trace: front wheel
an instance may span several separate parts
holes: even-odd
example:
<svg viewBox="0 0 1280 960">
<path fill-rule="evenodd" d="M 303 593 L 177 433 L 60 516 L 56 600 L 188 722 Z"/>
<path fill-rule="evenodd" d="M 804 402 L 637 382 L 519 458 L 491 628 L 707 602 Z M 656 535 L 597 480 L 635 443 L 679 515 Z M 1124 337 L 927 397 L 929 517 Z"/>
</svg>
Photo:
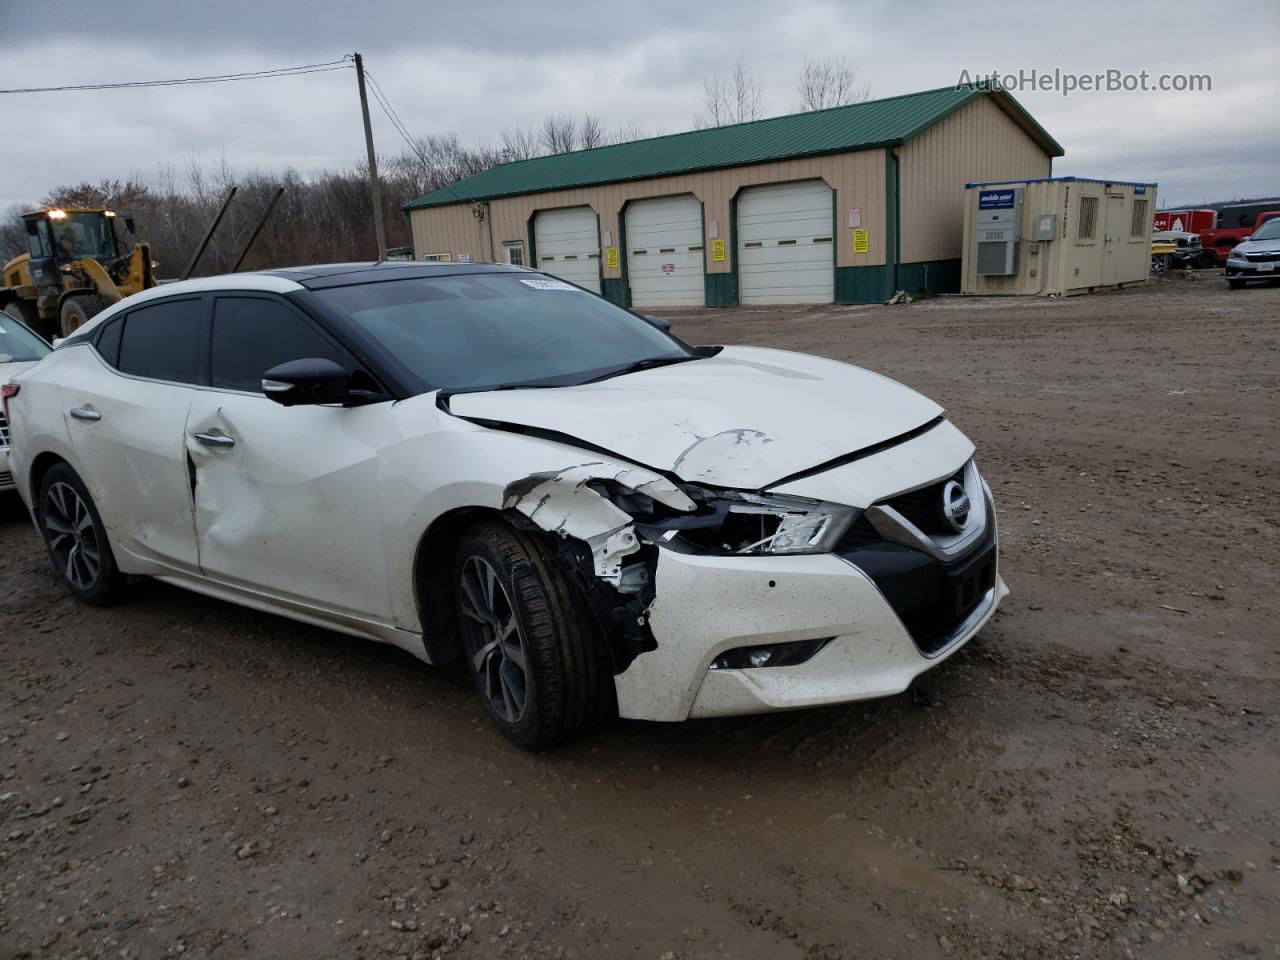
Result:
<svg viewBox="0 0 1280 960">
<path fill-rule="evenodd" d="M 37 504 L 39 527 L 44 537 L 54 571 L 72 594 L 89 605 L 104 605 L 118 598 L 123 587 L 124 578 L 117 568 L 100 516 L 82 480 L 69 465 L 60 462 L 48 470 L 41 483 Z"/>
<path fill-rule="evenodd" d="M 92 294 L 77 294 L 66 298 L 63 302 L 60 311 L 60 322 L 61 336 L 68 337 L 106 307 L 107 303 L 103 298 Z"/>
<path fill-rule="evenodd" d="M 456 619 L 462 652 L 491 720 L 511 742 L 528 749 L 541 749 L 562 742 L 603 718 L 613 705 L 612 673 L 607 649 L 589 611 L 542 542 L 499 522 L 483 522 L 469 529 L 458 545 L 454 568 Z"/>
<path fill-rule="evenodd" d="M 1236 279 L 1228 279 L 1228 285 L 1230 289 L 1242 289 L 1245 285 L 1245 281 L 1242 279 Z"/>
</svg>

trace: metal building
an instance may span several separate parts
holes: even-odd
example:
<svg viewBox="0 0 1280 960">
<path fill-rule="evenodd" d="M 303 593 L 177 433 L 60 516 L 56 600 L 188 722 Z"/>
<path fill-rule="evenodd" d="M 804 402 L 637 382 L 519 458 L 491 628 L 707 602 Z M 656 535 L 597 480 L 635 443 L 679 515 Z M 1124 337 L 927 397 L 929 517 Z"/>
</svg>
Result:
<svg viewBox="0 0 1280 960">
<path fill-rule="evenodd" d="M 1157 184 L 1065 178 L 970 183 L 966 187 L 963 293 L 992 295 L 1070 295 L 1145 282 L 1149 274 Z"/>
<path fill-rule="evenodd" d="M 417 259 L 492 260 L 528 265 L 563 277 L 627 306 L 656 308 L 684 305 L 881 302 L 898 290 L 952 292 L 960 290 L 966 182 L 1045 178 L 1063 148 L 1006 92 L 949 87 L 903 96 L 502 164 L 406 204 Z"/>
</svg>

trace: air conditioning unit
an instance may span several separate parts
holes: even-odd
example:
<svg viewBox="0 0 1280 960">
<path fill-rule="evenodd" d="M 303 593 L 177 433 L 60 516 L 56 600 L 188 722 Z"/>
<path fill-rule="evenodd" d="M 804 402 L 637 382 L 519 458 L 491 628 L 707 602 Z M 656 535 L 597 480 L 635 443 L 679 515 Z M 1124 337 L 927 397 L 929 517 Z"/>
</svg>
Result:
<svg viewBox="0 0 1280 960">
<path fill-rule="evenodd" d="M 1018 251 L 1022 216 L 1023 188 L 1012 186 L 981 190 L 979 194 L 976 234 L 976 271 L 979 276 L 1000 276 L 1013 275 L 1018 272 Z"/>
</svg>

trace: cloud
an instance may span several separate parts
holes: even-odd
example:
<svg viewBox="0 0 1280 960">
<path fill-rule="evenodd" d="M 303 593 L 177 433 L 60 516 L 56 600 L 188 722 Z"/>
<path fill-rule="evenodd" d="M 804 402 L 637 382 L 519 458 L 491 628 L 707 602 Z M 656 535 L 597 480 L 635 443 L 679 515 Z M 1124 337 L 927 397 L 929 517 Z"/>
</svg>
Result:
<svg viewBox="0 0 1280 960">
<path fill-rule="evenodd" d="M 230 72 L 330 60 L 357 48 L 413 134 L 457 132 L 464 141 L 497 143 L 500 130 L 554 111 L 595 112 L 612 128 L 635 122 L 656 133 L 688 129 L 701 107 L 703 77 L 742 58 L 760 74 L 772 113 L 796 108 L 795 78 L 805 57 L 839 54 L 851 59 L 876 97 L 953 84 L 961 74 L 1024 69 L 1212 74 L 1212 92 L 1178 94 L 1025 92 L 1014 95 L 1067 148 L 1054 173 L 1160 181 L 1162 198 L 1179 202 L 1280 192 L 1275 158 L 1280 141 L 1280 83 L 1273 66 L 1273 38 L 1280 34 L 1280 7 L 1264 3 L 1251 8 L 1252 27 L 1241 32 L 1199 1 L 1165 0 L 1158 22 L 1125 14 L 1112 3 L 1041 4 L 962 6 L 937 1 L 791 2 L 660 0 L 626 6 L 546 0 L 538 4 L 426 4 L 401 0 L 357 4 L 312 0 L 302 15 L 294 5 L 232 0 L 218 4 L 118 2 L 77 14 L 78 34 L 47 18 L 29 17 L 0 60 L 0 87 L 28 85 L 35 78 L 65 84 Z M 364 149 L 353 75 L 344 72 L 209 86 L 0 97 L 0 124 L 32 134 L 0 139 L 0 204 L 35 199 L 57 184 L 184 168 L 192 159 L 242 170 L 293 167 L 305 175 L 358 163 Z M 375 136 L 381 152 L 397 153 L 403 144 L 374 105 Z"/>
</svg>

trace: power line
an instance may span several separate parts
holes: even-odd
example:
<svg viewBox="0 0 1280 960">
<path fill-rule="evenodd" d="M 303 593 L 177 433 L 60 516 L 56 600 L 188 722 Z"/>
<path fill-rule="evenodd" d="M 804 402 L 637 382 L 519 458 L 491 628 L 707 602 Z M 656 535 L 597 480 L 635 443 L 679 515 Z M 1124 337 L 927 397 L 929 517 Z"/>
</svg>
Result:
<svg viewBox="0 0 1280 960">
<path fill-rule="evenodd" d="M 294 76 L 351 69 L 351 54 L 337 60 L 328 62 L 237 73 L 163 80 L 156 80 L 24 88 L 0 89 L 0 94 L 13 94 L 139 88 L 203 84 Z"/>
<path fill-rule="evenodd" d="M 390 103 L 388 98 L 369 70 L 365 69 L 365 76 L 370 82 L 370 86 L 375 98 L 390 122 L 410 149 L 419 159 L 425 168 L 431 168 L 431 163 L 418 144 L 412 137 Z M 446 190 L 460 202 L 466 203 L 476 209 L 480 206 L 479 201 L 465 198 L 458 194 L 451 184 L 445 184 L 440 189 Z"/>
</svg>

